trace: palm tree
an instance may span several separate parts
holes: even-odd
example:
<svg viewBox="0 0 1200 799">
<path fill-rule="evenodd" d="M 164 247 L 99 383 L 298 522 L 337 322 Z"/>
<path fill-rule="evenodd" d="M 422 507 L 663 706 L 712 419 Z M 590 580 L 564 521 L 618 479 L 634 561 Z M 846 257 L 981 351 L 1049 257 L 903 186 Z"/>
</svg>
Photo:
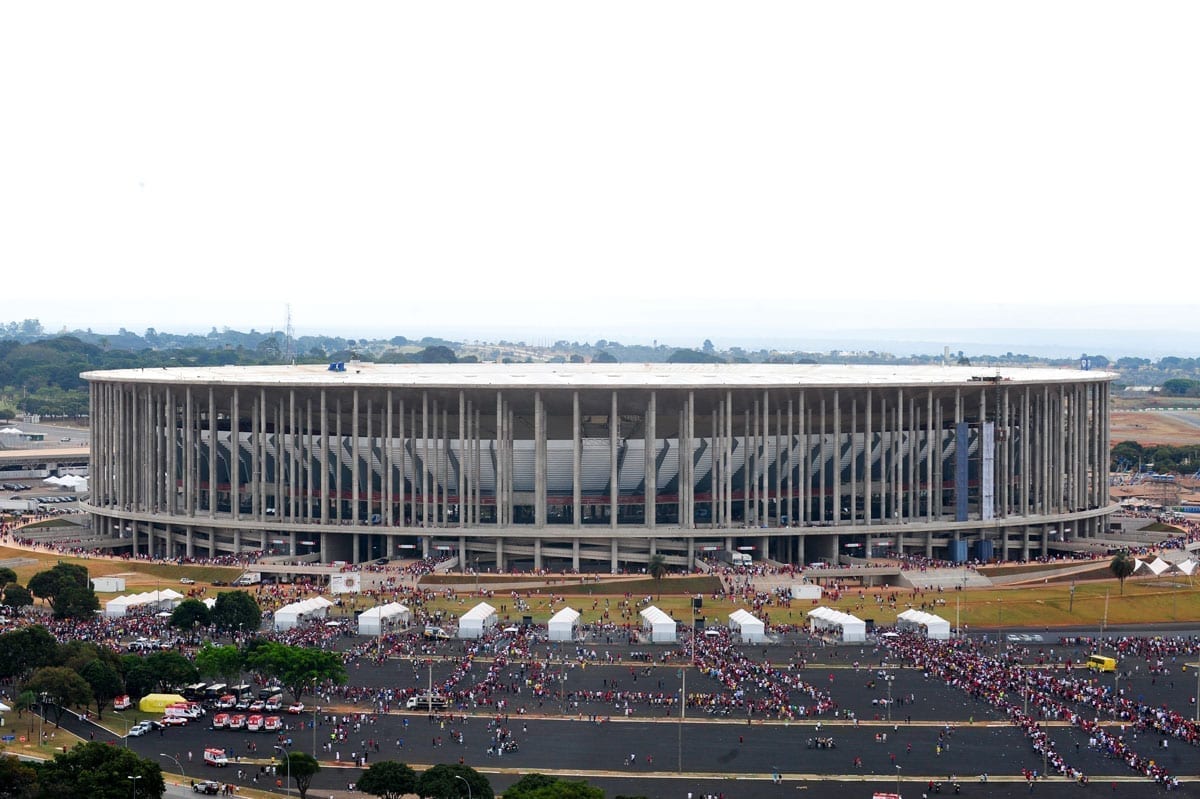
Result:
<svg viewBox="0 0 1200 799">
<path fill-rule="evenodd" d="M 1120 551 L 1115 555 L 1110 563 L 1110 570 L 1119 580 L 1122 594 L 1125 579 L 1132 574 L 1136 567 L 1136 561 L 1125 551 Z"/>
<path fill-rule="evenodd" d="M 649 559 L 647 568 L 647 572 L 656 582 L 660 582 L 668 572 L 668 567 L 664 556 L 660 554 L 654 554 Z"/>
</svg>

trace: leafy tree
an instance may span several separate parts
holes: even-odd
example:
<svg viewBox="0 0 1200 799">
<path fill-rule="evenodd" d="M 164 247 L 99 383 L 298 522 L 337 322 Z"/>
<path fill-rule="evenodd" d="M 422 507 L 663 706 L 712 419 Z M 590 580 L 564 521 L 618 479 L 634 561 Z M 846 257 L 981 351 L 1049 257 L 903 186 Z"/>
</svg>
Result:
<svg viewBox="0 0 1200 799">
<path fill-rule="evenodd" d="M 616 357 L 606 351 L 602 350 L 593 354 L 592 359 L 592 363 L 617 363 L 618 361 Z"/>
<path fill-rule="evenodd" d="M 1119 581 L 1122 595 L 1125 579 L 1132 574 L 1136 566 L 1135 560 L 1129 556 L 1128 552 L 1124 551 L 1120 551 L 1112 559 L 1109 566 L 1110 570 Z"/>
<path fill-rule="evenodd" d="M 54 664 L 58 662 L 59 645 L 45 627 L 34 625 L 0 635 L 0 678 L 23 678 L 37 668 Z"/>
<path fill-rule="evenodd" d="M 415 791 L 417 778 L 416 772 L 406 764 L 394 761 L 383 761 L 372 764 L 361 776 L 357 782 L 358 789 L 368 794 L 385 799 L 398 799 Z"/>
<path fill-rule="evenodd" d="M 162 799 L 166 787 L 160 767 L 152 761 L 140 757 L 132 750 L 96 742 L 86 742 L 76 746 L 65 753 L 56 754 L 53 760 L 45 763 L 38 769 L 42 797 L 86 797 L 90 799 L 129 799 L 132 793 L 129 777 L 138 777 L 136 791 L 139 799 Z"/>
<path fill-rule="evenodd" d="M 275 642 L 266 642 L 253 648 L 246 656 L 246 666 L 267 676 L 277 678 L 297 701 L 307 692 L 312 690 L 317 684 L 328 680 L 339 684 L 347 681 L 347 674 L 339 653 L 286 645 Z"/>
<path fill-rule="evenodd" d="M 321 769 L 319 762 L 307 753 L 288 750 L 286 758 L 281 757 L 277 769 L 282 768 L 285 774 L 290 774 L 290 777 L 295 783 L 300 799 L 305 799 L 313 778 Z"/>
<path fill-rule="evenodd" d="M 247 591 L 229 591 L 218 594 L 211 614 L 211 623 L 221 630 L 228 632 L 240 631 L 253 632 L 258 630 L 262 622 L 262 612 L 257 602 Z"/>
<path fill-rule="evenodd" d="M 111 703 L 113 699 L 123 693 L 123 687 L 120 674 L 111 664 L 101 659 L 95 659 L 82 668 L 78 673 L 87 683 L 91 689 L 92 695 L 95 702 L 98 717 L 102 718 L 104 708 Z"/>
<path fill-rule="evenodd" d="M 531 773 L 524 776 L 503 792 L 504 799 L 604 799 L 604 791 L 583 781 L 569 781 L 537 773 Z"/>
<path fill-rule="evenodd" d="M 31 606 L 34 602 L 34 598 L 29 590 L 16 583 L 9 583 L 4 587 L 2 604 L 7 607 L 15 609 Z"/>
<path fill-rule="evenodd" d="M 1164 381 L 1161 387 L 1161 393 L 1165 396 L 1188 397 L 1200 396 L 1200 381 L 1182 378 L 1173 378 Z"/>
<path fill-rule="evenodd" d="M 190 631 L 199 626 L 207 626 L 210 622 L 211 613 L 206 605 L 201 600 L 190 598 L 183 601 L 173 610 L 169 622 L 170 626 L 180 630 Z"/>
<path fill-rule="evenodd" d="M 44 694 L 47 701 L 53 703 L 56 726 L 60 723 L 63 714 L 68 707 L 85 707 L 93 701 L 91 686 L 81 676 L 69 668 L 57 666 L 46 666 L 36 670 L 30 678 L 23 685 L 23 690 L 31 691 L 40 697 Z"/>
<path fill-rule="evenodd" d="M 723 359 L 710 352 L 701 352 L 689 349 L 678 349 L 667 359 L 667 363 L 724 363 Z"/>
<path fill-rule="evenodd" d="M 457 358 L 453 351 L 447 346 L 430 346 L 417 353 L 416 359 L 422 363 L 455 363 Z"/>
<path fill-rule="evenodd" d="M 471 796 L 476 799 L 494 799 L 494 792 L 487 778 L 469 766 L 453 764 L 438 764 L 424 771 L 417 779 L 416 793 L 425 799 L 460 799 L 464 787 L 459 776 L 469 784 Z"/>
<path fill-rule="evenodd" d="M 67 618 L 90 617 L 95 610 L 99 608 L 99 602 L 91 586 L 86 568 L 75 564 L 59 563 L 52 568 L 35 574 L 29 581 L 28 588 L 34 596 L 46 600 L 53 610 L 56 618 Z"/>
<path fill-rule="evenodd" d="M 18 577 L 14 570 L 8 567 L 0 567 L 0 587 L 1 587 L 18 582 Z"/>
<path fill-rule="evenodd" d="M 244 656 L 237 646 L 216 646 L 206 643 L 195 655 L 195 664 L 202 677 L 220 677 L 227 683 L 234 683 L 242 671 L 244 666 Z"/>
<path fill-rule="evenodd" d="M 22 762 L 16 756 L 0 755 L 0 796 L 4 799 L 33 799 L 37 794 L 38 775 L 34 767 Z"/>
<path fill-rule="evenodd" d="M 151 654 L 145 658 L 146 667 L 155 678 L 157 687 L 163 690 L 168 690 L 174 687 L 194 683 L 198 678 L 198 672 L 195 665 L 180 653 L 172 651 L 159 651 Z"/>
<path fill-rule="evenodd" d="M 155 674 L 147 664 L 145 658 L 137 655 L 130 654 L 121 657 L 120 671 L 122 675 L 126 692 L 133 700 L 137 700 L 154 690 L 157 680 Z"/>
</svg>

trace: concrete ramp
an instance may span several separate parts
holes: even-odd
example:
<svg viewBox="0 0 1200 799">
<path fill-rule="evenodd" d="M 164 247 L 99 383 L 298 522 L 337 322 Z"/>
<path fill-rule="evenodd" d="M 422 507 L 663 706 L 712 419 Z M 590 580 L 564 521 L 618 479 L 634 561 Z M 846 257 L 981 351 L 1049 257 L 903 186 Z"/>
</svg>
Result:
<svg viewBox="0 0 1200 799">
<path fill-rule="evenodd" d="M 994 586 L 991 579 L 971 569 L 949 567 L 921 570 L 901 570 L 897 585 L 912 588 L 952 591 L 960 587 L 967 588 L 988 588 Z"/>
</svg>

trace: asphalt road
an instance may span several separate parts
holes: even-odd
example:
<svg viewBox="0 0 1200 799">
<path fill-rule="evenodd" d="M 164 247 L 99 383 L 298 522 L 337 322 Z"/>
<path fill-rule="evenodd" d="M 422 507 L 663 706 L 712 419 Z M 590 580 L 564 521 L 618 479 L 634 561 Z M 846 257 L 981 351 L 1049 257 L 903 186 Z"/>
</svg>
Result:
<svg viewBox="0 0 1200 799">
<path fill-rule="evenodd" d="M 432 721 L 422 713 L 373 713 L 365 702 L 356 708 L 368 718 L 339 741 L 331 741 L 332 724 L 311 725 L 312 715 L 285 716 L 293 748 L 318 754 L 324 768 L 314 781 L 315 794 L 344 792 L 360 772 L 348 764 L 372 742 L 367 763 L 394 758 L 419 768 L 442 762 L 462 762 L 486 772 L 498 790 L 529 770 L 581 777 L 606 789 L 609 795 L 682 796 L 724 793 L 728 797 L 775 797 L 801 790 L 812 796 L 868 795 L 869 790 L 895 790 L 897 775 L 909 797 L 928 792 L 928 781 L 958 777 L 964 792 L 999 796 L 1029 793 L 1021 771 L 1042 769 L 1042 762 L 1023 734 L 987 705 L 912 668 L 879 668 L 883 650 L 868 646 L 822 647 L 806 643 L 766 649 L 769 662 L 829 693 L 838 704 L 839 715 L 788 722 L 741 715 L 710 715 L 693 707 L 682 724 L 677 709 L 631 702 L 628 717 L 617 703 L 582 702 L 563 711 L 571 690 L 616 690 L 674 694 L 681 686 L 679 667 L 630 662 L 631 651 L 660 653 L 651 647 L 603 646 L 622 664 L 569 669 L 563 681 L 557 662 L 550 669 L 548 697 L 534 697 L 518 662 L 507 666 L 498 678 L 509 706 L 500 719 L 520 748 L 497 757 L 489 754 L 495 708 L 466 707 L 467 720 Z M 218 771 L 201 765 L 203 747 L 220 746 L 246 762 L 221 771 L 218 778 L 249 786 L 275 742 L 273 735 L 208 729 L 207 721 L 128 740 L 130 747 L 175 772 L 175 764 L 158 753 L 176 756 L 192 778 L 213 777 Z M 463 642 L 439 643 L 433 661 L 392 659 L 381 666 L 364 661 L 350 667 L 350 684 L 370 688 L 419 688 L 448 679 L 463 659 Z M 1100 790 L 1140 796 L 1160 789 L 1089 747 L 1083 732 L 1064 724 L 1048 728 L 1066 762 L 1092 776 L 1089 792 Z M 1170 675 L 1148 675 L 1146 662 L 1127 657 L 1121 666 L 1134 674 L 1119 684 L 1131 695 L 1151 703 L 1193 711 L 1197 680 L 1169 661 Z M 1163 750 L 1158 737 L 1137 736 L 1129 729 L 1132 747 L 1182 776 L 1200 774 L 1200 749 L 1174 740 Z M 1045 635 L 1045 641 L 1019 644 L 1024 662 L 1033 664 L 1068 656 L 1077 662 L 1086 654 Z M 688 693 L 722 691 L 717 682 L 690 668 L 687 683 Z M 480 657 L 456 685 L 461 691 L 482 680 L 490 660 Z M 69 724 L 83 736 L 123 741 L 77 719 Z M 1060 778 L 1037 784 L 1034 791 L 1084 790 Z M 893 706 L 891 722 L 887 719 L 886 682 L 880 674 L 892 676 L 891 695 L 907 702 Z M 833 737 L 836 749 L 810 748 L 810 738 Z M 534 653 L 561 661 L 562 651 L 540 644 Z M 743 651 L 761 661 L 762 647 Z M 268 788 L 274 782 L 263 775 L 256 787 Z M 977 780 L 984 771 L 991 777 L 986 787 Z M 1200 784 L 1187 783 L 1184 792 L 1196 791 Z M 781 785 L 771 782 L 775 771 L 781 773 Z M 337 700 L 349 713 L 354 703 Z M 452 740 L 461 731 L 463 744 Z"/>
</svg>

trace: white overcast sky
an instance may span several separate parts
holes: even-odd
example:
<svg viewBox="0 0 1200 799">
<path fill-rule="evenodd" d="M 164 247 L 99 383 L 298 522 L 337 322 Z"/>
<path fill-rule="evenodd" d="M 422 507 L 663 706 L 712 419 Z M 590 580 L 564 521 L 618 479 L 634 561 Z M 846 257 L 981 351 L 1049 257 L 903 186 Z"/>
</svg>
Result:
<svg viewBox="0 0 1200 799">
<path fill-rule="evenodd" d="M 6 280 L 4 321 L 38 317 L 47 328 L 281 329 L 290 302 L 297 332 L 674 341 L 784 339 L 846 329 L 972 327 L 1200 328 L 1195 298 L 1200 295 L 1200 3 L 1187 2 L 562 2 L 11 2 L 0 5 L 0 258 Z"/>
</svg>

